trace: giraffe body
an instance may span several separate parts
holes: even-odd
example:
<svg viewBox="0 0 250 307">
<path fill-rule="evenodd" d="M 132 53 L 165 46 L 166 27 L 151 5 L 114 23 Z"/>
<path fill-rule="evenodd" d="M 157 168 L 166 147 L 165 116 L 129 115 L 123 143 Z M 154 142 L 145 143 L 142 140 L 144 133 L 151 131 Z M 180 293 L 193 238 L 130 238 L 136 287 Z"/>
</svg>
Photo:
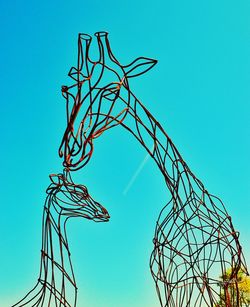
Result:
<svg viewBox="0 0 250 307">
<path fill-rule="evenodd" d="M 72 265 L 69 245 L 66 231 L 68 219 L 79 217 L 99 222 L 106 222 L 109 218 L 108 212 L 90 196 L 86 187 L 82 185 L 75 184 L 67 171 L 62 174 L 54 175 L 50 176 L 51 182 L 47 190 L 47 196 L 44 208 L 42 234 L 42 243 L 40 267 L 40 271 L 38 280 L 34 288 L 21 300 L 12 307 L 28 306 L 39 307 L 45 306 L 66 307 L 76 307 L 77 299 L 77 287 Z"/>
<path fill-rule="evenodd" d="M 136 77 L 146 72 L 156 64 L 155 60 L 143 57 L 138 58 L 127 65 L 122 65 L 112 53 L 107 32 L 97 32 L 96 36 L 100 54 L 98 59 L 94 61 L 88 56 L 92 37 L 80 34 L 78 42 L 79 49 L 77 66 L 74 70 L 78 76 L 86 76 L 81 81 L 71 76 L 73 83 L 63 94 L 69 107 L 67 125 L 61 144 L 59 152 L 64 159 L 64 166 L 72 170 L 77 170 L 83 167 L 90 159 L 94 150 L 94 140 L 102 135 L 106 131 L 118 125 L 123 127 L 136 138 L 155 162 L 164 178 L 169 198 L 168 204 L 161 210 L 156 226 L 150 263 L 151 272 L 156 285 L 157 292 L 161 306 L 168 307 L 214 307 L 221 298 L 225 301 L 226 306 L 230 307 L 229 302 L 234 302 L 235 307 L 241 307 L 237 282 L 235 277 L 240 270 L 247 271 L 237 232 L 234 228 L 231 219 L 220 199 L 210 194 L 205 188 L 202 183 L 190 170 L 170 138 L 160 124 L 131 91 L 129 85 L 130 78 Z M 227 283 L 220 284 L 219 276 L 224 274 L 228 267 L 232 267 L 232 273 Z M 233 298 L 229 296 L 228 291 L 229 287 L 236 289 Z M 83 109 L 81 115 L 75 116 L 75 108 Z M 71 87 L 77 88 L 77 94 L 72 94 Z"/>
</svg>

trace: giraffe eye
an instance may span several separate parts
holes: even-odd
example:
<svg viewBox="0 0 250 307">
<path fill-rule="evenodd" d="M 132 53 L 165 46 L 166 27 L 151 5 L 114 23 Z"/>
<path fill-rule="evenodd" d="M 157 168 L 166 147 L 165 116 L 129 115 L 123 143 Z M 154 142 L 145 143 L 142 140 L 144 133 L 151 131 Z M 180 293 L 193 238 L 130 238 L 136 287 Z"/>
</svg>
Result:
<svg viewBox="0 0 250 307">
<path fill-rule="evenodd" d="M 83 198 L 85 199 L 89 197 L 89 194 L 87 189 L 86 188 L 82 188 L 82 192 L 81 190 L 82 194 L 81 192 Z"/>
<path fill-rule="evenodd" d="M 120 89 L 119 89 L 116 87 L 112 88 L 110 88 L 105 91 L 103 97 L 108 100 L 113 101 L 117 99 L 119 97 Z"/>
<path fill-rule="evenodd" d="M 86 198 L 90 197 L 89 196 L 88 192 L 86 191 L 83 192 L 83 197 Z"/>
</svg>

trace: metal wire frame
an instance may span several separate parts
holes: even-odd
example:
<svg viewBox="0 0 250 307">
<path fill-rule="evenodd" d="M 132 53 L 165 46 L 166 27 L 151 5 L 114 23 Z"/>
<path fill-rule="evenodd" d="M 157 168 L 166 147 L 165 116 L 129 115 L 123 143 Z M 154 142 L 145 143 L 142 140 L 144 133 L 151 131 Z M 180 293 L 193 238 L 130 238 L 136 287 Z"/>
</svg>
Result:
<svg viewBox="0 0 250 307">
<path fill-rule="evenodd" d="M 67 235 L 67 223 L 69 219 L 79 217 L 84 218 L 98 222 L 105 222 L 109 220 L 109 215 L 106 209 L 92 198 L 89 194 L 86 186 L 74 183 L 69 171 L 65 170 L 62 174 L 57 174 L 50 175 L 51 183 L 46 191 L 47 195 L 44 207 L 42 229 L 42 243 L 39 278 L 33 289 L 22 299 L 12 307 L 30 306 L 39 307 L 43 306 L 68 307 L 77 307 L 77 287 L 72 264 L 71 257 Z"/>
<path fill-rule="evenodd" d="M 155 162 L 164 178 L 167 187 L 166 192 L 169 197 L 169 201 L 162 209 L 157 220 L 153 242 L 153 249 L 150 260 L 150 268 L 155 284 L 161 306 L 175 307 L 186 306 L 195 307 L 218 306 L 220 300 L 225 307 L 238 307 L 243 306 L 240 296 L 237 274 L 241 270 L 247 274 L 247 270 L 239 239 L 239 234 L 233 226 L 232 221 L 221 200 L 208 192 L 202 183 L 191 171 L 170 138 L 159 123 L 148 110 L 136 97 L 129 87 L 129 79 L 141 75 L 153 67 L 157 61 L 149 58 L 139 57 L 127 65 L 122 65 L 113 54 L 110 45 L 107 32 L 98 32 L 95 34 L 98 48 L 98 55 L 96 60 L 92 60 L 90 55 L 91 49 L 92 37 L 86 34 L 79 34 L 78 43 L 78 58 L 76 67 L 72 67 L 69 72 L 69 76 L 73 81 L 71 85 L 62 87 L 62 93 L 66 101 L 67 125 L 59 150 L 59 154 L 63 159 L 64 166 L 71 171 L 77 171 L 86 165 L 92 156 L 94 148 L 94 140 L 107 130 L 116 126 L 121 126 L 133 135 L 146 150 Z M 232 269 L 229 278 L 221 283 L 219 276 L 224 274 L 228 267 Z"/>
</svg>

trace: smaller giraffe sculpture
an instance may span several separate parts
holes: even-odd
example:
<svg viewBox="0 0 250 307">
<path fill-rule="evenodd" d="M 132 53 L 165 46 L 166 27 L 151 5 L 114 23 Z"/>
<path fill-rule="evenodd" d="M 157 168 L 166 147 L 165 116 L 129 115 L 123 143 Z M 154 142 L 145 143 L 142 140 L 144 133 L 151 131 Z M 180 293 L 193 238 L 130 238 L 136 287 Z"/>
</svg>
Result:
<svg viewBox="0 0 250 307">
<path fill-rule="evenodd" d="M 238 273 L 241 270 L 248 275 L 247 269 L 239 240 L 239 233 L 235 230 L 232 221 L 221 200 L 217 197 L 209 193 L 202 183 L 189 168 L 174 144 L 160 124 L 148 110 L 136 97 L 130 88 L 129 83 L 130 79 L 145 73 L 155 65 L 157 61 L 149 58 L 139 57 L 127 65 L 122 65 L 116 58 L 111 50 L 107 32 L 96 32 L 96 38 L 100 56 L 95 60 L 90 58 L 89 52 L 92 41 L 92 37 L 86 34 L 79 34 L 77 66 L 70 69 L 69 76 L 73 80 L 70 86 L 62 86 L 62 94 L 66 100 L 67 118 L 67 126 L 59 150 L 59 155 L 64 158 L 63 165 L 72 171 L 82 168 L 92 157 L 95 139 L 99 138 L 104 132 L 116 126 L 124 127 L 140 143 L 155 162 L 163 177 L 166 185 L 166 194 L 169 200 L 162 209 L 157 220 L 153 242 L 153 249 L 150 261 L 150 268 L 161 306 L 166 307 L 215 307 L 220 299 L 226 307 L 241 307 Z M 225 274 L 227 268 L 233 268 L 227 282 L 221 283 L 219 276 Z"/>
<path fill-rule="evenodd" d="M 22 299 L 11 307 L 19 307 L 23 306 L 32 307 L 52 306 L 59 307 L 77 307 L 77 287 L 72 264 L 71 257 L 67 235 L 67 220 L 78 217 L 99 222 L 107 222 L 109 219 L 109 215 L 106 209 L 92 198 L 89 194 L 86 186 L 74 183 L 69 172 L 65 169 L 64 173 L 50 176 L 51 183 L 46 191 L 47 195 L 44 207 L 42 231 L 42 244 L 39 279 L 33 289 Z"/>
</svg>

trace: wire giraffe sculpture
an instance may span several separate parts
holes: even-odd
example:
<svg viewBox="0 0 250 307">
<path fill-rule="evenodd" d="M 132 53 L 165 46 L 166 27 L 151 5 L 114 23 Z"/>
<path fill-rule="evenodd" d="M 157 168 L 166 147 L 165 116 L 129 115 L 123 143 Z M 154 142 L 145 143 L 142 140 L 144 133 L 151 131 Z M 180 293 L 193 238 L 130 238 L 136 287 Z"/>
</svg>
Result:
<svg viewBox="0 0 250 307">
<path fill-rule="evenodd" d="M 153 242 L 153 249 L 150 260 L 150 269 L 155 283 L 160 305 L 170 307 L 188 306 L 193 307 L 216 307 L 219 300 L 223 300 L 224 307 L 238 307 L 243 306 L 240 299 L 239 286 L 237 276 L 239 269 L 248 274 L 239 239 L 239 234 L 233 226 L 232 221 L 221 200 L 208 192 L 200 180 L 193 174 L 170 138 L 159 123 L 142 103 L 138 100 L 129 87 L 129 79 L 139 76 L 152 68 L 158 61 L 144 57 L 139 57 L 127 65 L 122 65 L 113 54 L 110 45 L 107 32 L 98 32 L 95 34 L 99 52 L 99 56 L 96 61 L 92 60 L 89 52 L 92 41 L 92 37 L 86 34 L 79 34 L 78 43 L 78 57 L 76 67 L 72 67 L 69 72 L 69 77 L 73 80 L 70 86 L 62 86 L 62 93 L 66 101 L 67 119 L 67 126 L 59 150 L 59 154 L 63 159 L 63 166 L 72 171 L 79 170 L 87 164 L 93 154 L 94 146 L 94 140 L 99 137 L 107 130 L 117 126 L 123 127 L 135 137 L 155 162 L 164 178 L 169 196 L 169 201 L 162 209 L 157 220 Z M 228 281 L 220 282 L 218 275 L 224 274 L 228 267 L 232 268 Z"/>
<path fill-rule="evenodd" d="M 50 175 L 51 183 L 46 191 L 47 195 L 44 207 L 42 230 L 42 243 L 39 278 L 33 289 L 22 299 L 12 307 L 30 306 L 39 307 L 43 306 L 70 307 L 77 307 L 77 287 L 72 265 L 70 252 L 66 229 L 68 220 L 72 218 L 79 217 L 99 222 L 105 222 L 109 220 L 109 215 L 106 209 L 92 198 L 89 194 L 87 189 L 84 185 L 76 184 L 73 181 L 69 171 L 66 168 L 62 174 L 54 174 Z"/>
</svg>

